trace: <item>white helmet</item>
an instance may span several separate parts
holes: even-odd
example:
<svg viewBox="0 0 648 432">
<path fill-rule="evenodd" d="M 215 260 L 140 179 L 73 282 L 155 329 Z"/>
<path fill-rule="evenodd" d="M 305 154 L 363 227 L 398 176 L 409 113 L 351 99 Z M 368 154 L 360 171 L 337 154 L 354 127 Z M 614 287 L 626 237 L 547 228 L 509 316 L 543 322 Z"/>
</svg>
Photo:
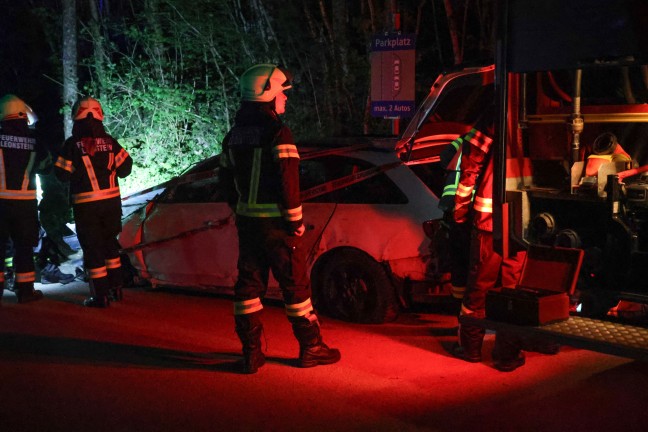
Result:
<svg viewBox="0 0 648 432">
<path fill-rule="evenodd" d="M 8 94 L 0 99 L 0 120 L 8 120 L 23 119 L 27 121 L 30 126 L 38 120 L 36 115 L 30 106 L 26 104 L 23 100 L 12 94 Z"/>
<path fill-rule="evenodd" d="M 292 87 L 292 75 L 286 70 L 278 66 L 271 64 L 259 64 L 249 68 L 241 75 L 240 82 L 240 88 L 242 100 L 246 101 L 263 102 L 271 102 L 279 93 Z"/>
<path fill-rule="evenodd" d="M 88 115 L 90 115 L 96 120 L 103 121 L 104 117 L 102 107 L 98 100 L 91 97 L 84 97 L 79 103 L 76 112 L 74 116 L 74 120 L 79 120 L 87 118 Z"/>
</svg>

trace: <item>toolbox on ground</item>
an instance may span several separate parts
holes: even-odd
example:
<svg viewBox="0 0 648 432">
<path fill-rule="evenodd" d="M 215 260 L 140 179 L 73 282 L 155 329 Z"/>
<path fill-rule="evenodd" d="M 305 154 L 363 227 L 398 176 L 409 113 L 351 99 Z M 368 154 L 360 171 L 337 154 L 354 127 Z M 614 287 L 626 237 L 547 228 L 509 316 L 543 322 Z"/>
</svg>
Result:
<svg viewBox="0 0 648 432">
<path fill-rule="evenodd" d="M 583 258 L 583 250 L 577 249 L 531 245 L 527 252 L 519 282 L 515 288 L 505 288 L 489 291 L 486 297 L 486 317 L 491 320 L 506 322 L 515 324 L 536 326 L 558 321 L 569 319 L 570 296 L 574 291 Z"/>
</svg>

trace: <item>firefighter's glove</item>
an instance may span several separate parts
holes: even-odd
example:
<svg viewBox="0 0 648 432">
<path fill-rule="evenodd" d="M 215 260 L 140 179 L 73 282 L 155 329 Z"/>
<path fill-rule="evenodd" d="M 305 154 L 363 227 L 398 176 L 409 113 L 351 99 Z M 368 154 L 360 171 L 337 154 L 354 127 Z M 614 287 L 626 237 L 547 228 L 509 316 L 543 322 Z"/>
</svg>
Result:
<svg viewBox="0 0 648 432">
<path fill-rule="evenodd" d="M 302 224 L 293 232 L 293 235 L 300 237 L 304 234 L 305 230 L 305 226 Z"/>
<path fill-rule="evenodd" d="M 292 236 L 300 236 L 304 234 L 305 228 L 302 221 L 301 220 L 299 221 L 285 221 L 285 228 L 288 234 Z"/>
</svg>

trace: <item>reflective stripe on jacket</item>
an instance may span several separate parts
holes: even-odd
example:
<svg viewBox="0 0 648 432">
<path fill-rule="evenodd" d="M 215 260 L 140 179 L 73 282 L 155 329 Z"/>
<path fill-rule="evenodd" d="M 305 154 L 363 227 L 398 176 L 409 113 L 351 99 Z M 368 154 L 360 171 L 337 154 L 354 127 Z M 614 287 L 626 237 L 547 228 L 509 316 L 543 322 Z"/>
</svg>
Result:
<svg viewBox="0 0 648 432">
<path fill-rule="evenodd" d="M 289 129 L 268 113 L 251 109 L 241 121 L 237 120 L 236 124 L 228 133 L 223 143 L 223 152 L 220 159 L 221 175 L 225 184 L 232 183 L 238 197 L 235 208 L 237 215 L 260 218 L 283 218 L 288 224 L 296 229 L 302 222 L 302 211 L 299 182 L 299 166 L 300 156 Z M 228 181 L 226 177 L 232 177 L 234 182 Z"/>
<path fill-rule="evenodd" d="M 486 231 L 492 231 L 492 215 L 493 209 L 492 200 L 493 162 L 490 156 L 493 140 L 484 133 L 476 129 L 472 129 L 465 137 L 462 149 L 461 174 L 455 198 L 455 209 L 454 218 L 457 223 L 464 223 L 468 221 L 470 209 L 473 209 L 473 224 L 479 229 Z M 473 205 L 471 207 L 471 200 L 475 193 Z"/>
<path fill-rule="evenodd" d="M 121 197 L 117 177 L 126 177 L 132 169 L 132 159 L 126 150 L 122 148 L 116 140 L 109 136 L 93 138 L 89 137 L 72 137 L 66 140 L 61 154 L 56 161 L 55 166 L 57 177 L 63 181 L 70 181 L 70 193 L 73 205 Z"/>
<path fill-rule="evenodd" d="M 37 142 L 35 138 L 28 136 L 21 136 L 5 134 L 0 133 L 0 199 L 13 200 L 36 200 L 36 187 L 35 174 L 37 162 Z"/>
</svg>

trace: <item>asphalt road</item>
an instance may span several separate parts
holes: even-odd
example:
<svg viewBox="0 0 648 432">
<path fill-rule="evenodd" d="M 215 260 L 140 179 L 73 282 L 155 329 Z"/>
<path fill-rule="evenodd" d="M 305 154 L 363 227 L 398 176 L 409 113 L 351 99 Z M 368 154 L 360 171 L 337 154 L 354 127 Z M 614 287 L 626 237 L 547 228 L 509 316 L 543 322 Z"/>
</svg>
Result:
<svg viewBox="0 0 648 432">
<path fill-rule="evenodd" d="M 490 431 L 645 431 L 648 420 L 648 364 L 588 351 L 565 348 L 556 357 L 528 353 L 526 366 L 508 374 L 494 370 L 489 357 L 494 335 L 487 335 L 483 364 L 470 364 L 451 358 L 446 350 L 456 335 L 456 318 L 429 310 L 402 315 L 396 322 L 383 325 L 356 325 L 323 318 L 322 323 L 325 342 L 342 350 L 342 360 L 338 364 L 302 370 L 295 365 L 298 347 L 280 304 L 273 303 L 264 308 L 265 348 L 270 361 L 255 376 L 237 373 L 240 345 L 233 330 L 231 302 L 227 297 L 170 291 L 126 290 L 124 301 L 104 310 L 81 307 L 88 288 L 81 281 L 67 285 L 44 285 L 45 300 L 18 306 L 13 294 L 5 291 L 0 316 L 0 431 Z"/>
</svg>

